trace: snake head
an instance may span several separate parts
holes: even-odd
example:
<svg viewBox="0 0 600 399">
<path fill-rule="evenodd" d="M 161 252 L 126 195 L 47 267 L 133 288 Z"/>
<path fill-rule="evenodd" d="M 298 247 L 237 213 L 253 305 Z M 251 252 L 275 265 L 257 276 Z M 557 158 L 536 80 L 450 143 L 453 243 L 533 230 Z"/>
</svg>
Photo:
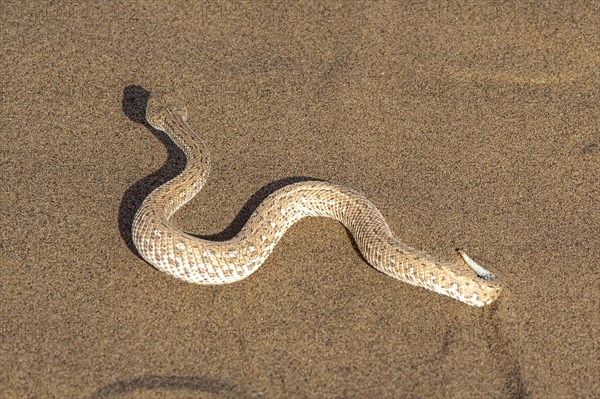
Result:
<svg viewBox="0 0 600 399">
<path fill-rule="evenodd" d="M 180 116 L 184 121 L 187 120 L 187 109 L 184 103 L 170 93 L 158 92 L 154 92 L 150 94 L 147 102 L 146 113 L 146 119 L 154 128 L 159 130 L 164 131 L 164 121 L 166 117 L 174 113 Z"/>
</svg>

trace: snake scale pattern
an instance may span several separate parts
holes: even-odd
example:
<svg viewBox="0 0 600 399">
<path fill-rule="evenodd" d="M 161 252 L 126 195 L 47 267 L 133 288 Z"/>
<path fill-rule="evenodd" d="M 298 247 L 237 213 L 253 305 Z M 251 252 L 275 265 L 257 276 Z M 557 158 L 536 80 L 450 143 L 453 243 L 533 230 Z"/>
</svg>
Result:
<svg viewBox="0 0 600 399">
<path fill-rule="evenodd" d="M 469 268 L 462 264 L 438 260 L 399 241 L 392 234 L 384 218 L 375 206 L 360 193 L 337 184 L 321 181 L 306 181 L 288 185 L 274 192 L 261 203 L 236 236 L 226 241 L 209 241 L 189 235 L 172 225 L 170 219 L 174 213 L 194 197 L 202 188 L 208 178 L 211 162 L 208 149 L 187 123 L 187 111 L 185 105 L 170 93 L 152 93 L 147 102 L 146 118 L 153 127 L 166 133 L 186 155 L 187 163 L 183 172 L 153 191 L 144 201 L 134 218 L 132 237 L 139 254 L 154 267 L 179 279 L 196 284 L 221 284 L 232 283 L 246 278 L 261 266 L 287 230 L 295 223 L 304 217 L 329 217 L 341 222 L 351 233 L 364 258 L 376 269 L 398 280 L 448 296 L 473 306 L 483 306 L 494 301 L 501 291 L 492 274 L 461 253 Z"/>
</svg>

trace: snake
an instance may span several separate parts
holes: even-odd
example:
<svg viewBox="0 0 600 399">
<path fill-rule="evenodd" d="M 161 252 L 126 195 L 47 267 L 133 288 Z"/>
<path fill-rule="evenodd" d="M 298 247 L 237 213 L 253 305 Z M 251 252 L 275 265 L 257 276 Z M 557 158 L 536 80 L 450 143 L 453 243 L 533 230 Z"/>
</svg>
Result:
<svg viewBox="0 0 600 399">
<path fill-rule="evenodd" d="M 495 301 L 502 291 L 493 274 L 459 250 L 464 262 L 445 261 L 407 245 L 395 238 L 380 211 L 363 194 L 339 184 L 327 181 L 315 180 L 296 182 L 275 190 L 260 203 L 236 235 L 226 240 L 214 241 L 193 236 L 176 227 L 171 221 L 172 216 L 201 190 L 208 178 L 211 167 L 211 157 L 206 144 L 187 123 L 187 107 L 173 92 L 151 92 L 146 105 L 146 119 L 153 128 L 164 132 L 185 153 L 186 163 L 183 171 L 151 192 L 144 200 L 134 216 L 132 227 L 132 241 L 142 258 L 157 269 L 183 281 L 204 285 L 228 284 L 242 280 L 254 273 L 266 260 L 286 231 L 299 220 L 308 217 L 327 217 L 342 223 L 351 234 L 363 258 L 377 270 L 400 281 L 430 290 L 473 306 L 482 307 Z"/>
</svg>

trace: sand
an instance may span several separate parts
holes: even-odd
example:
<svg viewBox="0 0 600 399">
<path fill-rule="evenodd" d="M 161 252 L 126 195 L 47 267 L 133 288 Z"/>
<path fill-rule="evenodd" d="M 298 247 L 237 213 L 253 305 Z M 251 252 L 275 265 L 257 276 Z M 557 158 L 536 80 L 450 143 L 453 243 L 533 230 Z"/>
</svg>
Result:
<svg viewBox="0 0 600 399">
<path fill-rule="evenodd" d="M 0 389 L 1 398 L 520 398 L 588 398 L 600 396 L 600 250 L 600 8 L 596 5 L 528 2 L 455 5 L 428 3 L 302 3 L 92 2 L 3 2 L 1 6 L 0 261 L 1 296 Z M 208 186 L 192 203 L 176 215 L 176 225 L 193 234 L 230 238 L 265 195 L 284 184 L 307 177 L 333 180 L 363 192 L 379 207 L 399 239 L 444 259 L 458 260 L 454 248 L 461 247 L 498 275 L 505 292 L 495 304 L 481 310 L 384 276 L 364 262 L 343 227 L 331 220 L 305 219 L 292 228 L 265 264 L 245 282 L 212 288 L 185 284 L 156 271 L 137 255 L 130 238 L 131 219 L 146 194 L 182 170 L 184 158 L 174 145 L 144 122 L 144 106 L 149 91 L 174 90 L 188 105 L 190 122 L 211 147 L 214 166 Z"/>
</svg>

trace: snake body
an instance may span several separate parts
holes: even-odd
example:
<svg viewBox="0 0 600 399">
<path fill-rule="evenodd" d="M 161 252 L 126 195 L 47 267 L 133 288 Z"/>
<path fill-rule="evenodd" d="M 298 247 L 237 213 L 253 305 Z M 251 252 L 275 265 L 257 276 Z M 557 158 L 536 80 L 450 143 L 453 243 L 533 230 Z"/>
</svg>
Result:
<svg viewBox="0 0 600 399">
<path fill-rule="evenodd" d="M 166 133 L 186 155 L 187 163 L 183 172 L 153 191 L 144 201 L 134 218 L 132 236 L 135 245 L 141 256 L 154 267 L 179 279 L 196 284 L 222 284 L 235 282 L 246 278 L 260 267 L 289 228 L 302 218 L 319 216 L 332 218 L 342 223 L 351 233 L 364 258 L 376 269 L 390 276 L 413 285 L 422 287 L 456 299 L 473 306 L 482 306 L 495 300 L 502 290 L 483 273 L 478 274 L 462 265 L 436 259 L 397 240 L 392 234 L 384 218 L 375 206 L 360 193 L 337 184 L 323 181 L 306 181 L 288 185 L 274 192 L 261 203 L 238 234 L 227 241 L 210 241 L 191 236 L 172 225 L 170 221 L 171 216 L 200 191 L 208 178 L 211 162 L 208 150 L 204 143 L 187 124 L 186 106 L 171 94 L 153 93 L 149 97 L 146 112 L 147 120 L 153 127 Z"/>
</svg>

